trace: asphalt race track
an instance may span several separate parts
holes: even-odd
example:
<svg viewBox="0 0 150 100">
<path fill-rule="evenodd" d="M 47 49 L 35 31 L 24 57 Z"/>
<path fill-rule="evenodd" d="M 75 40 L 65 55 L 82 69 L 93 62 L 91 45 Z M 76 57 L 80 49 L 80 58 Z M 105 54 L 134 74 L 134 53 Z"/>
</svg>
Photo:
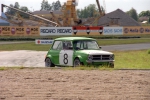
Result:
<svg viewBox="0 0 150 100">
<path fill-rule="evenodd" d="M 23 50 L 19 51 L 0 51 L 0 67 L 43 67 L 45 66 L 44 61 L 47 51 L 32 51 Z M 145 43 L 141 44 L 134 44 L 118 45 L 102 46 L 102 50 L 111 51 L 120 51 L 137 50 L 150 49 L 150 43 Z"/>
<path fill-rule="evenodd" d="M 102 46 L 102 49 L 108 51 L 122 51 L 135 50 L 139 50 L 150 49 L 150 43 L 142 43 L 140 44 L 132 44 L 118 45 L 114 45 L 106 46 Z"/>
</svg>

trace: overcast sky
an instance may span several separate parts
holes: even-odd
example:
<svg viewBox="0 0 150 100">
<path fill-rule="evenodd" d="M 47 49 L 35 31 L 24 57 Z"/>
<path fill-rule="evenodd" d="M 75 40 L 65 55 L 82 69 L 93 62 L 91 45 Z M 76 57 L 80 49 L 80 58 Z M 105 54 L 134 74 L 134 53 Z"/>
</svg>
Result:
<svg viewBox="0 0 150 100">
<path fill-rule="evenodd" d="M 150 10 L 150 0 L 105 0 L 106 7 L 106 9 L 107 13 L 111 12 L 119 8 L 120 9 L 124 11 L 124 12 L 129 11 L 132 7 L 137 10 L 137 13 L 140 13 L 142 11 Z M 29 10 L 33 11 L 40 10 L 41 6 L 41 2 L 44 0 L 0 0 L 0 4 L 4 4 L 10 6 L 8 5 L 13 4 L 14 6 L 15 2 L 17 2 L 21 5 L 19 6 L 26 6 L 30 9 Z M 90 4 L 96 4 L 96 0 L 79 0 L 79 6 L 78 4 L 77 8 L 84 8 L 84 7 L 89 5 Z M 55 1 L 58 1 L 56 0 L 48 0 L 48 1 L 50 4 Z M 59 0 L 62 4 L 68 0 Z M 99 0 L 101 6 L 102 4 L 103 6 L 103 2 L 104 0 Z M 0 8 L 0 13 L 1 11 L 1 6 Z"/>
</svg>

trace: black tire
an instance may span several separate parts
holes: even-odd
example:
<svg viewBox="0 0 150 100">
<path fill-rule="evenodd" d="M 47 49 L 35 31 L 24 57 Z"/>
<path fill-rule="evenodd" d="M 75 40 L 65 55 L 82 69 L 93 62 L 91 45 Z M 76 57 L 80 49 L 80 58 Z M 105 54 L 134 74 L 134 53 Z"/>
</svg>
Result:
<svg viewBox="0 0 150 100">
<path fill-rule="evenodd" d="M 46 58 L 45 61 L 45 67 L 54 67 L 56 66 L 52 63 L 50 58 Z"/>
<path fill-rule="evenodd" d="M 73 63 L 73 67 L 78 67 L 82 64 L 81 63 L 79 59 L 80 58 L 76 58 Z"/>
</svg>

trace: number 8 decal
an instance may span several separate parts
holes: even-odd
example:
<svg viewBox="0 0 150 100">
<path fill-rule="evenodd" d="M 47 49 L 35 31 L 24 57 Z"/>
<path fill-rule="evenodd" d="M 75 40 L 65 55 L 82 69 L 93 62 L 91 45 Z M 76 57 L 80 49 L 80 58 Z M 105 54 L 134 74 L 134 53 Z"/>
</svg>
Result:
<svg viewBox="0 0 150 100">
<path fill-rule="evenodd" d="M 68 54 L 65 53 L 64 56 L 64 61 L 63 59 L 64 64 L 68 64 Z"/>
</svg>

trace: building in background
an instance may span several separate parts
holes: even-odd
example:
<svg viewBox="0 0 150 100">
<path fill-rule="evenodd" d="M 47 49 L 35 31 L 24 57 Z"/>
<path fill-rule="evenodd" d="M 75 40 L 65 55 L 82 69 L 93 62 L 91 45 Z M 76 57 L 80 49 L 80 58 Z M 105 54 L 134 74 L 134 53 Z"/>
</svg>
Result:
<svg viewBox="0 0 150 100">
<path fill-rule="evenodd" d="M 114 11 L 109 13 L 102 17 L 98 20 L 98 26 L 142 26 L 140 24 L 127 14 L 121 10 L 119 9 L 118 9 Z"/>
<path fill-rule="evenodd" d="M 10 23 L 2 19 L 0 19 L 0 26 L 9 26 L 10 24 Z M 7 19 L 6 15 L 3 13 L 1 13 L 1 17 L 5 18 L 6 19 Z"/>
</svg>

